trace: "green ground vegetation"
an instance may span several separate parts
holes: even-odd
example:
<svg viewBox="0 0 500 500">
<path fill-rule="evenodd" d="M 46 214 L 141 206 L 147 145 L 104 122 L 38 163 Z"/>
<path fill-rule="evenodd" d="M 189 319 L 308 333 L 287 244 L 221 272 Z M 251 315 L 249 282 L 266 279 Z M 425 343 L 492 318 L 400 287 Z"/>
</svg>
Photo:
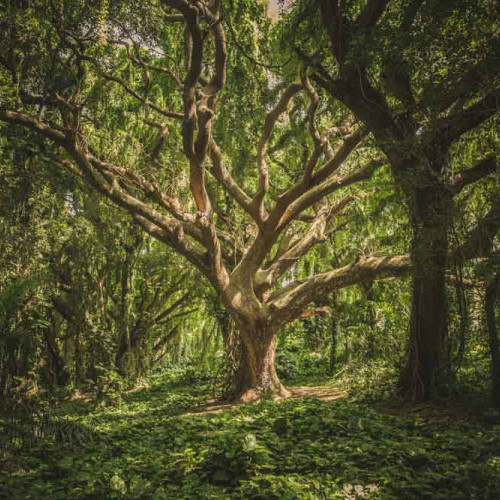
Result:
<svg viewBox="0 0 500 500">
<path fill-rule="evenodd" d="M 50 416 L 43 426 L 43 436 L 27 442 L 14 438 L 1 454 L 0 491 L 5 498 L 95 499 L 100 498 L 147 499 L 319 499 L 344 498 L 420 499 L 469 498 L 494 499 L 500 496 L 500 424 L 489 411 L 474 413 L 461 408 L 429 407 L 412 408 L 398 407 L 385 400 L 381 392 L 356 398 L 347 377 L 323 380 L 321 387 L 329 397 L 307 397 L 307 381 L 299 380 L 305 396 L 279 401 L 264 400 L 250 405 L 218 408 L 206 403 L 211 397 L 211 385 L 186 375 L 186 370 L 152 376 L 149 383 L 117 396 L 111 392 L 101 399 L 72 399 L 47 412 Z M 314 379 L 309 386 L 313 395 L 319 383 Z"/>
</svg>

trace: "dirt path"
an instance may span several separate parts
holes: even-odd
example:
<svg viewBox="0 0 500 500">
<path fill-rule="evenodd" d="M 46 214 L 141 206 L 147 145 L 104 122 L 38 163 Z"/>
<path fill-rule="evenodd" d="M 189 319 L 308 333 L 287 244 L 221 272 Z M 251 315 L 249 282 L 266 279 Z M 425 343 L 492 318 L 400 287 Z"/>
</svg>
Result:
<svg viewBox="0 0 500 500">
<path fill-rule="evenodd" d="M 295 386 L 287 388 L 292 392 L 292 398 L 307 397 L 313 397 L 322 401 L 331 401 L 339 399 L 345 397 L 345 393 L 336 388 L 327 386 Z"/>
<path fill-rule="evenodd" d="M 327 386 L 288 386 L 287 389 L 292 393 L 291 398 L 299 398 L 312 397 L 326 402 L 341 399 L 346 396 L 344 393 L 335 388 Z M 190 416 L 222 413 L 222 412 L 234 409 L 241 406 L 253 403 L 227 402 L 222 402 L 216 399 L 210 399 L 201 407 L 197 411 L 186 413 L 185 416 Z"/>
</svg>

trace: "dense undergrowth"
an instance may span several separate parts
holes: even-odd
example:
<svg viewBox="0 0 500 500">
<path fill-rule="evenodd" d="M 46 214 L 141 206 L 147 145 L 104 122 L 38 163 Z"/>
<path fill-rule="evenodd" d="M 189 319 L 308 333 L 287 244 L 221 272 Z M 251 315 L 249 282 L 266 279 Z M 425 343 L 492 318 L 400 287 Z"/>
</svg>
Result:
<svg viewBox="0 0 500 500">
<path fill-rule="evenodd" d="M 306 397 L 275 402 L 265 401 L 216 413 L 198 412 L 211 394 L 210 385 L 195 380 L 189 385 L 179 383 L 179 378 L 160 373 L 147 385 L 109 399 L 75 399 L 63 402 L 56 409 L 46 410 L 51 416 L 36 437 L 27 443 L 17 438 L 7 439 L 8 418 L 3 420 L 4 436 L 0 467 L 0 497 L 16 499 L 96 499 L 113 498 L 136 499 L 328 499 L 332 498 L 433 499 L 500 499 L 500 425 L 498 419 L 457 412 L 395 409 L 384 402 L 373 405 L 373 395 L 355 399 L 346 392 L 343 398 L 328 402 Z"/>
</svg>

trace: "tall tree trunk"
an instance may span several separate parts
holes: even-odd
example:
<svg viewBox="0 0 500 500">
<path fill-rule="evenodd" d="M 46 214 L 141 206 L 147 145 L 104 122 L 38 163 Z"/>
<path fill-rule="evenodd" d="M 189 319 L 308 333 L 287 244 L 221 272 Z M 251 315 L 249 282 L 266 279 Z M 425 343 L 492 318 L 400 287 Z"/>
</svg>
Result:
<svg viewBox="0 0 500 500">
<path fill-rule="evenodd" d="M 412 257 L 414 272 L 412 291 L 412 303 L 410 321 L 410 335 L 409 354 L 406 366 L 401 374 L 399 390 L 402 396 L 415 402 L 423 401 L 442 392 L 446 384 L 450 369 L 449 353 L 446 347 L 447 335 L 447 303 L 445 277 L 447 262 L 449 220 L 451 212 L 451 197 L 443 196 L 442 190 L 429 187 L 416 193 L 412 206 L 412 228 L 413 232 Z"/>
<path fill-rule="evenodd" d="M 373 281 L 368 283 L 363 283 L 362 287 L 364 291 L 366 301 L 365 322 L 367 329 L 367 346 L 366 355 L 368 359 L 374 359 L 377 351 L 376 340 L 376 313 L 373 304 L 374 299 L 373 286 Z"/>
<path fill-rule="evenodd" d="M 277 339 L 276 332 L 268 327 L 247 327 L 241 329 L 242 348 L 240 364 L 235 377 L 235 394 L 236 398 L 244 402 L 254 401 L 258 399 L 262 396 L 279 397 L 288 397 L 290 394 L 281 383 L 276 372 L 275 363 L 275 354 Z"/>
<path fill-rule="evenodd" d="M 69 381 L 69 377 L 64 360 L 60 353 L 59 346 L 56 337 L 56 329 L 54 321 L 52 321 L 51 326 L 43 328 L 44 337 L 46 344 L 49 369 L 53 378 L 52 382 L 56 385 L 65 386 Z"/>
<path fill-rule="evenodd" d="M 458 311 L 460 318 L 458 330 L 458 342 L 455 360 L 456 368 L 462 364 L 465 352 L 467 332 L 469 320 L 469 313 L 466 293 L 463 278 L 463 274 L 462 263 L 458 262 L 456 266 L 456 274 L 455 291 Z"/>
<path fill-rule="evenodd" d="M 333 375 L 336 365 L 337 333 L 338 335 L 337 312 L 337 300 L 336 293 L 334 290 L 331 294 L 331 307 L 330 324 L 331 342 L 330 346 L 329 367 L 329 374 Z"/>
<path fill-rule="evenodd" d="M 83 370 L 82 361 L 82 352 L 81 345 L 80 330 L 77 326 L 71 329 L 75 330 L 73 334 L 74 344 L 74 355 L 75 371 L 75 375 L 74 384 L 77 388 L 81 386 L 82 382 L 82 368 Z"/>
<path fill-rule="evenodd" d="M 128 315 L 129 276 L 131 256 L 131 252 L 127 247 L 126 249 L 127 255 L 121 266 L 121 282 L 120 305 L 119 334 L 119 343 L 115 359 L 115 368 L 122 376 L 126 376 L 125 358 L 127 353 L 132 350 L 131 341 L 129 334 Z"/>
<path fill-rule="evenodd" d="M 0 395 L 4 397 L 7 395 L 8 381 L 9 376 L 7 363 L 2 360 L 2 364 L 0 367 Z"/>
<path fill-rule="evenodd" d="M 485 309 L 489 340 L 491 360 L 491 385 L 493 405 L 500 410 L 500 351 L 498 334 L 496 322 L 495 307 L 500 291 L 500 274 L 497 274 L 493 280 L 487 285 L 485 300 Z"/>
<path fill-rule="evenodd" d="M 68 339 L 71 339 L 73 344 L 74 370 L 74 384 L 76 388 L 81 385 L 83 377 L 83 356 L 81 342 L 81 335 L 82 331 L 87 325 L 83 311 L 80 310 L 82 292 L 80 287 L 79 289 L 70 289 L 67 301 L 60 296 L 55 296 L 52 300 L 54 306 L 58 313 L 63 317 L 66 322 L 65 349 L 65 358 L 68 358 L 67 352 L 68 348 Z M 49 342 L 49 339 L 45 339 Z"/>
</svg>

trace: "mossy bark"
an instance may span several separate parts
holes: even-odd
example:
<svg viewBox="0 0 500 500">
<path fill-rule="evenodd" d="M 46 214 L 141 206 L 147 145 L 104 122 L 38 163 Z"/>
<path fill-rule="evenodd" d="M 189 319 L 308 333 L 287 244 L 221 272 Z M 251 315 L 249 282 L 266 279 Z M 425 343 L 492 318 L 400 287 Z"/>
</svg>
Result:
<svg viewBox="0 0 500 500">
<path fill-rule="evenodd" d="M 272 329 L 259 327 L 253 328 L 244 328 L 241 330 L 242 346 L 240 364 L 236 374 L 235 385 L 235 398 L 244 402 L 249 402 L 257 400 L 263 397 L 282 398 L 290 396 L 290 392 L 283 386 L 276 372 L 275 361 L 275 355 L 277 339 L 276 333 Z"/>
<path fill-rule="evenodd" d="M 451 197 L 443 196 L 441 190 L 428 188 L 417 193 L 412 205 L 412 219 L 413 239 L 411 256 L 414 270 L 410 324 L 409 351 L 407 363 L 401 375 L 399 388 L 402 396 L 415 402 L 421 402 L 439 394 L 443 394 L 448 384 L 451 371 L 447 341 L 447 303 L 445 279 L 446 275 L 448 244 L 448 233 L 451 209 Z"/>
</svg>

